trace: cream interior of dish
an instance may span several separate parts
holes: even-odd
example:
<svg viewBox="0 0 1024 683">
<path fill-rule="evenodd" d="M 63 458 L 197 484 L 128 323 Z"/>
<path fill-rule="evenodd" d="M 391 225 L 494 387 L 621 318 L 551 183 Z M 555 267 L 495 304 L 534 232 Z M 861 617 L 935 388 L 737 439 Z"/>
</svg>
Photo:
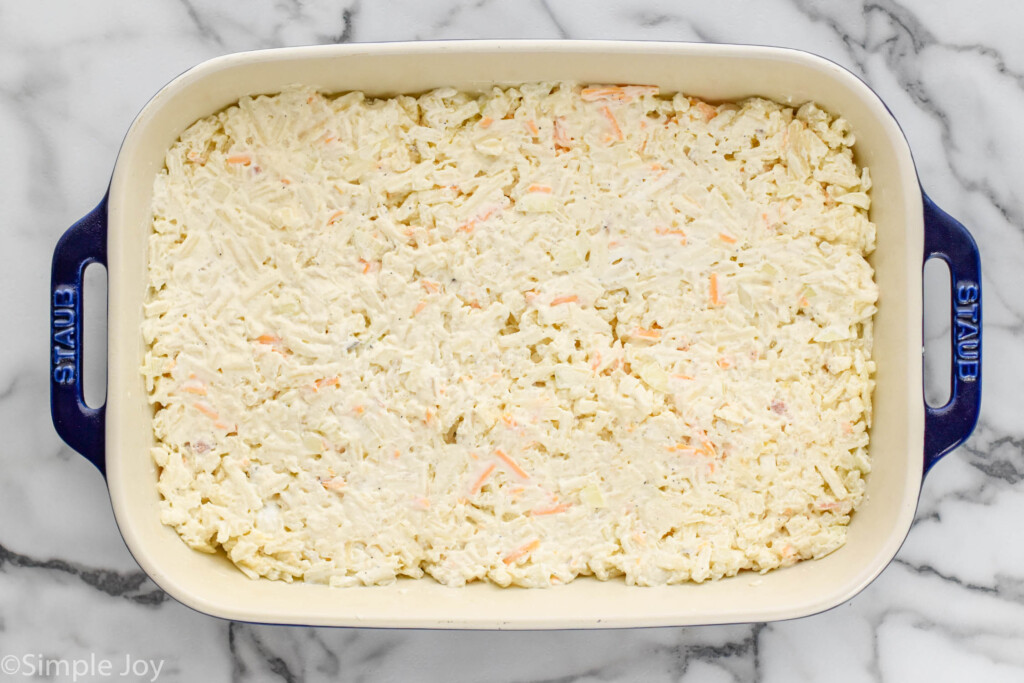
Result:
<svg viewBox="0 0 1024 683">
<path fill-rule="evenodd" d="M 372 99 L 357 93 L 329 97 L 308 88 L 245 100 L 190 127 L 170 150 L 155 185 L 143 333 L 149 348 L 142 368 L 153 405 L 162 520 L 196 550 L 225 553 L 248 576 L 347 585 L 384 583 L 425 574 L 453 587 L 484 578 L 500 585 L 547 586 L 587 575 L 645 585 L 714 579 L 748 569 L 763 571 L 828 554 L 843 544 L 850 516 L 863 496 L 872 386 L 871 322 L 878 293 L 865 257 L 874 247 L 874 225 L 868 221 L 870 174 L 853 163 L 848 124 L 808 103 L 796 110 L 760 98 L 716 106 L 656 88 L 535 84 L 472 95 L 444 88 L 416 97 Z"/>
</svg>

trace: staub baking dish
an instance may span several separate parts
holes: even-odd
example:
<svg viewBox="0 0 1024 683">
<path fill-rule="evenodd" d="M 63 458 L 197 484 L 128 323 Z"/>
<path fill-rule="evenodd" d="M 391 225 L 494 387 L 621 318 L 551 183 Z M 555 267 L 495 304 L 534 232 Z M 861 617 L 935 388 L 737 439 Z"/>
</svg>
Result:
<svg viewBox="0 0 1024 683">
<path fill-rule="evenodd" d="M 980 400 L 981 291 L 979 253 L 969 233 L 922 194 L 906 139 L 883 103 L 861 80 L 829 61 L 798 51 L 762 47 L 690 44 L 562 41 L 486 42 L 471 41 L 331 46 L 285 49 L 229 55 L 200 64 L 164 87 L 139 114 L 124 139 L 107 195 L 92 212 L 68 230 L 55 249 L 52 274 L 51 367 L 53 421 L 60 436 L 105 473 L 118 526 L 134 558 L 162 589 L 190 607 L 220 617 L 268 623 L 451 628 L 577 628 L 704 624 L 785 619 L 815 613 L 837 605 L 857 594 L 890 563 L 910 529 L 925 471 L 968 436 L 977 420 Z M 653 588 L 628 587 L 620 580 L 581 579 L 561 587 L 542 590 L 504 589 L 481 583 L 454 590 L 428 580 L 404 580 L 388 586 L 344 589 L 248 579 L 223 557 L 195 552 L 159 521 L 155 466 L 149 456 L 152 416 L 139 368 L 144 351 L 140 328 L 146 280 L 146 247 L 152 186 L 167 149 L 190 123 L 250 94 L 275 92 L 299 82 L 328 91 L 362 90 L 377 95 L 420 92 L 443 85 L 469 90 L 541 80 L 651 84 L 711 100 L 731 100 L 757 95 L 796 105 L 810 99 L 848 119 L 857 135 L 857 162 L 871 168 L 874 184 L 871 216 L 879 231 L 873 261 L 881 294 L 876 321 L 877 384 L 867 499 L 852 519 L 846 546 L 827 557 L 760 576 L 748 573 L 716 582 Z M 952 397 L 941 409 L 926 406 L 922 397 L 922 266 L 930 258 L 941 258 L 950 266 L 953 320 Z M 109 284 L 107 403 L 91 410 L 83 402 L 80 383 L 82 274 L 87 263 L 106 264 Z"/>
</svg>

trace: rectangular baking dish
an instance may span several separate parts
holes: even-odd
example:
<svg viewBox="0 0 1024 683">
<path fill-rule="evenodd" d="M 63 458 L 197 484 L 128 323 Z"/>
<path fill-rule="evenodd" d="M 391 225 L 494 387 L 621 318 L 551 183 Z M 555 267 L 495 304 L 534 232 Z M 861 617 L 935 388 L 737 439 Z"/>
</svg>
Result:
<svg viewBox="0 0 1024 683">
<path fill-rule="evenodd" d="M 789 619 L 825 610 L 852 598 L 892 560 L 911 526 L 925 471 L 972 432 L 980 405 L 980 261 L 969 233 L 922 194 L 906 139 L 879 97 L 852 74 L 826 59 L 790 49 L 724 45 L 590 41 L 467 41 L 346 45 L 281 49 L 229 55 L 196 66 L 159 91 L 134 121 L 123 142 L 106 198 L 63 236 L 55 250 L 52 281 L 51 394 L 53 421 L 60 436 L 105 473 L 117 524 L 133 557 L 161 588 L 186 605 L 218 617 L 268 623 L 349 626 L 518 629 L 687 625 Z M 478 584 L 452 590 L 429 580 L 402 580 L 390 586 L 334 589 L 325 586 L 249 580 L 223 557 L 191 551 L 171 528 L 160 524 L 155 467 L 149 456 L 152 414 L 139 370 L 144 348 L 140 332 L 152 185 L 167 150 L 187 126 L 247 95 L 278 92 L 290 84 L 307 83 L 328 92 L 361 90 L 373 95 L 416 93 L 444 85 L 470 90 L 542 80 L 651 84 L 716 102 L 757 95 L 796 105 L 811 99 L 848 119 L 857 137 L 857 162 L 870 167 L 874 182 L 871 216 L 879 229 L 873 261 L 881 294 L 876 321 L 877 388 L 870 451 L 873 463 L 864 504 L 853 516 L 846 545 L 828 557 L 761 576 L 747 572 L 718 582 L 651 588 L 628 587 L 620 580 L 579 579 L 563 587 L 529 590 Z M 951 272 L 953 321 L 952 398 L 943 408 L 926 407 L 922 395 L 922 267 L 932 256 L 946 260 Z M 100 409 L 86 408 L 81 394 L 81 278 L 86 264 L 105 263 L 109 283 L 107 403 Z"/>
</svg>

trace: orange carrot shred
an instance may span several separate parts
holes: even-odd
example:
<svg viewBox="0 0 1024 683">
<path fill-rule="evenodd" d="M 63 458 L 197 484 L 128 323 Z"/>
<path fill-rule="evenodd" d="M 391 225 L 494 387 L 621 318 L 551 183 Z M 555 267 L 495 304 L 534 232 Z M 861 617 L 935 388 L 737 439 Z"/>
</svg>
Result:
<svg viewBox="0 0 1024 683">
<path fill-rule="evenodd" d="M 280 343 L 283 341 L 282 338 L 276 335 L 267 334 L 263 334 L 259 336 L 258 335 L 257 340 L 259 343 L 271 345 Z"/>
<path fill-rule="evenodd" d="M 250 165 L 252 160 L 249 154 L 243 154 L 230 156 L 226 159 L 226 163 L 233 164 L 241 164 L 246 166 Z"/>
<path fill-rule="evenodd" d="M 724 232 L 719 233 L 719 238 L 723 241 L 730 244 L 735 244 L 738 239 Z"/>
<path fill-rule="evenodd" d="M 531 119 L 526 122 L 527 129 L 531 132 L 533 136 L 539 135 L 539 128 L 534 120 Z"/>
<path fill-rule="evenodd" d="M 201 384 L 197 385 L 184 385 L 181 387 L 181 391 L 188 393 L 205 396 L 208 392 L 205 386 Z"/>
<path fill-rule="evenodd" d="M 510 564 L 521 558 L 536 549 L 540 545 L 540 541 L 536 539 L 514 550 L 502 559 L 505 564 Z"/>
<path fill-rule="evenodd" d="M 480 123 L 480 127 L 486 129 L 490 127 L 493 123 L 494 119 L 488 116 L 481 119 Z"/>
<path fill-rule="evenodd" d="M 427 301 L 420 301 L 414 309 L 413 314 L 414 316 L 419 314 L 425 309 L 427 305 Z"/>
<path fill-rule="evenodd" d="M 709 294 L 712 305 L 716 306 L 723 305 L 724 301 L 720 298 L 717 273 L 711 273 L 709 280 Z"/>
<path fill-rule="evenodd" d="M 495 455 L 505 462 L 517 475 L 524 479 L 529 479 L 529 475 L 509 456 L 500 448 L 495 450 Z"/>
<path fill-rule="evenodd" d="M 329 378 L 324 378 L 316 380 L 314 384 L 317 389 L 322 388 L 326 386 L 339 386 L 340 382 L 340 377 L 331 377 Z"/>
<path fill-rule="evenodd" d="M 212 420 L 219 420 L 219 414 L 214 409 L 204 402 L 198 401 L 192 404 L 197 410 L 208 417 Z"/>
<path fill-rule="evenodd" d="M 471 488 L 471 494 L 475 494 L 479 491 L 496 468 L 496 464 L 491 463 L 482 473 Z"/>
<path fill-rule="evenodd" d="M 427 291 L 431 293 L 435 293 L 439 291 L 440 287 L 438 283 L 423 279 L 425 280 L 420 281 L 422 287 Z"/>
<path fill-rule="evenodd" d="M 657 330 L 640 328 L 638 327 L 633 330 L 631 336 L 648 339 L 654 339 L 652 340 L 660 339 L 661 335 Z"/>
<path fill-rule="evenodd" d="M 328 220 L 328 225 L 334 224 L 345 212 L 342 210 L 338 210 L 332 214 Z"/>
<path fill-rule="evenodd" d="M 577 295 L 569 295 L 567 296 L 561 296 L 553 298 L 550 304 L 552 306 L 556 306 L 561 304 L 570 303 L 578 303 L 579 299 Z"/>
<path fill-rule="evenodd" d="M 570 140 L 564 129 L 563 117 L 559 117 L 554 120 L 553 129 L 553 140 L 556 148 L 569 149 L 570 147 Z"/>
<path fill-rule="evenodd" d="M 563 512 L 567 510 L 572 506 L 568 503 L 562 503 L 546 508 L 537 508 L 530 511 L 530 516 L 539 516 L 555 514 Z"/>
<path fill-rule="evenodd" d="M 608 106 L 606 105 L 602 107 L 602 113 L 608 121 L 615 135 L 620 141 L 624 139 L 623 133 L 614 115 Z"/>
<path fill-rule="evenodd" d="M 549 193 L 553 192 L 550 186 L 538 184 L 533 184 L 528 187 L 528 192 Z"/>
</svg>

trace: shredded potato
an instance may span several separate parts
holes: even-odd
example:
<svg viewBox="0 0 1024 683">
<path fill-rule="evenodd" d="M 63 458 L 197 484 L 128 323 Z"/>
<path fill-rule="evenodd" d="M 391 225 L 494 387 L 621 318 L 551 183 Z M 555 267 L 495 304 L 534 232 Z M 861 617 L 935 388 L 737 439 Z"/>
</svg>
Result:
<svg viewBox="0 0 1024 683">
<path fill-rule="evenodd" d="M 716 579 L 747 569 L 763 571 L 826 555 L 844 544 L 847 524 L 864 494 L 872 390 L 871 327 L 878 292 L 866 256 L 874 247 L 875 228 L 868 218 L 870 175 L 853 162 L 853 136 L 846 122 L 809 103 L 796 110 L 761 98 L 718 106 L 649 86 L 529 84 L 475 95 L 444 88 L 416 97 L 326 96 L 308 87 L 247 99 L 191 126 L 170 150 L 155 183 L 143 336 L 148 348 L 142 369 L 153 406 L 162 519 L 196 550 L 225 553 L 247 576 L 348 586 L 428 575 L 449 586 L 485 579 L 502 586 L 544 587 L 587 575 L 641 586 Z"/>
</svg>

